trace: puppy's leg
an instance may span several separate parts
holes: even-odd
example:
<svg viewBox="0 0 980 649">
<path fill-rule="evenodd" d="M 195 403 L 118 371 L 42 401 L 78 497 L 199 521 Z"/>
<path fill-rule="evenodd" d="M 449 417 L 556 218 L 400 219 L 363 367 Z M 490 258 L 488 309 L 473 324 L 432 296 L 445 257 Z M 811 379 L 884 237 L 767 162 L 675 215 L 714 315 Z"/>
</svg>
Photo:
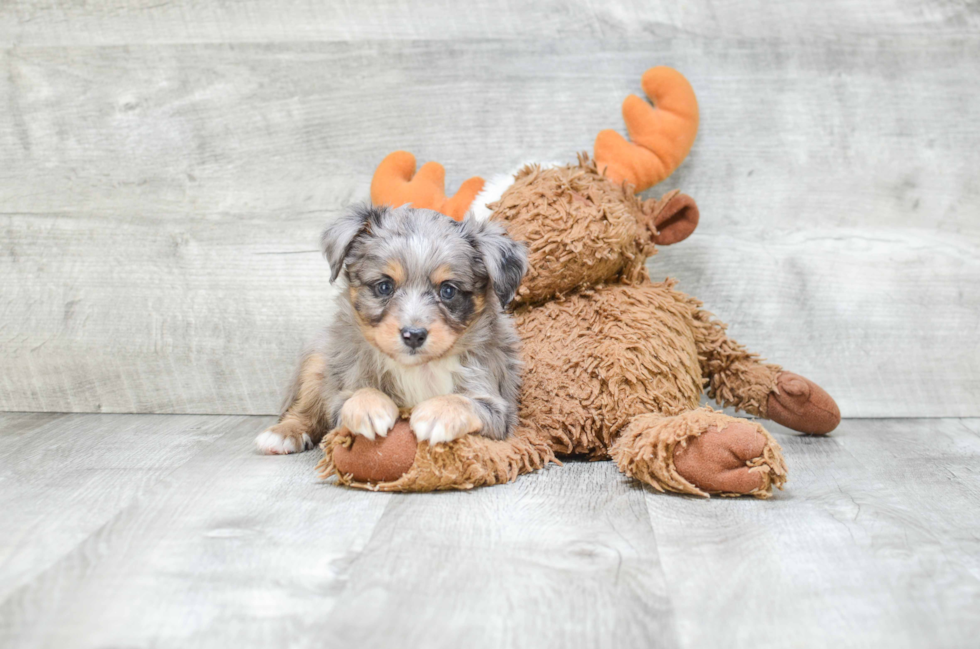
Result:
<svg viewBox="0 0 980 649">
<path fill-rule="evenodd" d="M 362 388 L 353 393 L 343 404 L 340 411 L 340 425 L 354 433 L 359 434 L 371 440 L 378 436 L 384 437 L 399 418 L 398 407 L 389 397 L 380 391 L 372 388 Z"/>
<path fill-rule="evenodd" d="M 424 401 L 413 409 L 409 424 L 419 441 L 426 440 L 433 444 L 451 441 L 470 433 L 478 432 L 483 428 L 483 424 L 477 412 L 475 405 L 469 398 L 459 395 L 445 395 Z"/>
<path fill-rule="evenodd" d="M 316 352 L 305 357 L 301 362 L 289 403 L 279 422 L 257 436 L 255 443 L 260 452 L 267 454 L 289 454 L 311 449 L 321 440 L 327 426 L 324 415 L 325 411 L 322 394 L 322 389 L 326 364 L 324 357 Z"/>
<path fill-rule="evenodd" d="M 492 439 L 501 440 L 506 439 L 517 424 L 517 417 L 516 408 L 499 396 L 484 395 L 471 397 L 471 402 L 475 406 L 476 412 L 483 424 L 479 434 Z"/>
</svg>

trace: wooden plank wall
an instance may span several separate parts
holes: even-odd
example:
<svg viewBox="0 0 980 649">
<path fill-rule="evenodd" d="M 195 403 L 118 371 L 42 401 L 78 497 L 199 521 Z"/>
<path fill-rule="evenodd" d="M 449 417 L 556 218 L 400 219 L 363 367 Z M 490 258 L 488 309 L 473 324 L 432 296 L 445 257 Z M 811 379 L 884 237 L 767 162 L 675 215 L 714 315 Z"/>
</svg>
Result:
<svg viewBox="0 0 980 649">
<path fill-rule="evenodd" d="M 687 74 L 701 98 L 702 129 L 691 156 L 676 175 L 651 193 L 682 187 L 702 205 L 702 224 L 695 236 L 650 261 L 654 277 L 672 276 L 731 325 L 731 334 L 768 357 L 823 384 L 837 397 L 845 417 L 980 416 L 980 9 L 967 0 L 928 4 L 891 0 L 868 2 L 602 2 L 313 2 L 107 1 L 91 3 L 10 1 L 0 8 L 0 410 L 273 414 L 301 343 L 330 317 L 332 290 L 315 244 L 321 227 L 353 201 L 364 200 L 373 166 L 388 152 L 400 147 L 445 164 L 451 187 L 472 174 L 491 175 L 529 159 L 573 159 L 605 127 L 621 128 L 618 105 L 649 65 L 670 64 Z"/>
</svg>

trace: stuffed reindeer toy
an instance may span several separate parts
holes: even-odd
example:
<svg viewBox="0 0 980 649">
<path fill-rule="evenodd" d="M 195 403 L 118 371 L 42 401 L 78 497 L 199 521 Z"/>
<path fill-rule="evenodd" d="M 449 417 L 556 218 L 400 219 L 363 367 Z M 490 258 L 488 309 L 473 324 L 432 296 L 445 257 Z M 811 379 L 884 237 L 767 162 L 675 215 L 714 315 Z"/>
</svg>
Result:
<svg viewBox="0 0 980 649">
<path fill-rule="evenodd" d="M 371 440 L 338 426 L 323 437 L 320 474 L 346 486 L 385 491 L 422 491 L 469 488 L 504 483 L 570 456 L 613 460 L 624 473 L 658 490 L 697 495 L 749 495 L 766 499 L 787 480 L 780 446 L 756 419 L 737 418 L 699 404 L 704 392 L 716 402 L 810 435 L 823 435 L 835 429 L 841 417 L 833 399 L 815 383 L 763 360 L 726 335 L 726 326 L 703 309 L 700 301 L 676 290 L 674 281 L 652 282 L 644 263 L 661 246 L 679 243 L 694 232 L 700 215 L 693 199 L 674 190 L 658 199 L 640 200 L 636 195 L 668 177 L 683 161 L 695 140 L 699 119 L 697 101 L 688 80 L 672 69 L 659 66 L 644 73 L 641 86 L 653 105 L 632 94 L 622 105 L 629 141 L 610 129 L 597 135 L 592 158 L 582 153 L 574 165 L 530 165 L 488 183 L 471 177 L 451 199 L 443 193 L 444 169 L 432 161 L 415 172 L 415 158 L 407 152 L 393 152 L 379 165 L 370 187 L 373 204 L 433 209 L 455 219 L 488 219 L 503 226 L 512 239 L 526 243 L 529 268 L 510 306 L 522 342 L 523 378 L 519 402 L 519 423 L 507 439 L 492 439 L 475 433 L 444 443 L 419 442 L 403 418 L 384 436 Z"/>
</svg>

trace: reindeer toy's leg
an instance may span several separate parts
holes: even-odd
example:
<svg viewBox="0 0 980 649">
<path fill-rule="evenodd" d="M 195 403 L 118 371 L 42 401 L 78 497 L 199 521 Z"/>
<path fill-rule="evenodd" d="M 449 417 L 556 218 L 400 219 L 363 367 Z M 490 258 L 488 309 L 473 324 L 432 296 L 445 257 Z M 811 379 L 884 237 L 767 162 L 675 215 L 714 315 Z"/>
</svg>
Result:
<svg viewBox="0 0 980 649">
<path fill-rule="evenodd" d="M 840 412 L 834 400 L 820 387 L 808 379 L 793 373 L 784 371 L 777 365 L 762 362 L 757 355 L 746 350 L 742 345 L 727 337 L 724 324 L 713 320 L 710 313 L 698 309 L 695 329 L 697 346 L 703 375 L 707 380 L 708 396 L 722 404 L 761 418 L 769 419 L 799 432 L 816 435 L 827 434 L 836 428 L 840 421 Z"/>
<path fill-rule="evenodd" d="M 522 474 L 537 470 L 556 460 L 553 449 L 545 440 L 526 427 L 520 427 L 506 440 L 493 440 L 474 433 L 449 442 L 432 445 L 427 442 L 417 442 L 406 419 L 400 419 L 387 436 L 371 441 L 341 428 L 330 432 L 323 441 L 324 458 L 317 467 L 322 477 L 336 476 L 340 484 L 377 491 L 399 491 L 403 492 L 468 489 L 510 482 Z"/>
<path fill-rule="evenodd" d="M 751 495 L 765 499 L 786 481 L 786 469 L 779 445 L 759 423 L 726 415 L 706 407 L 674 416 L 652 414 L 636 416 L 610 449 L 610 454 L 623 472 L 660 490 L 692 494 Z M 826 434 L 838 426 L 841 417 L 836 404 L 824 390 L 804 377 L 784 371 L 777 365 L 762 362 L 759 357 L 725 335 L 725 325 L 713 320 L 709 313 L 697 308 L 695 313 L 694 330 L 700 365 L 707 384 L 708 396 L 725 405 L 758 417 L 766 418 L 803 433 Z"/>
<path fill-rule="evenodd" d="M 726 415 L 708 408 L 702 408 L 672 416 L 652 413 L 635 417 L 610 448 L 610 456 L 624 473 L 659 490 L 696 495 L 750 495 L 760 498 L 770 498 L 773 487 L 781 487 L 786 479 L 786 468 L 780 447 L 764 428 L 758 423 Z"/>
</svg>

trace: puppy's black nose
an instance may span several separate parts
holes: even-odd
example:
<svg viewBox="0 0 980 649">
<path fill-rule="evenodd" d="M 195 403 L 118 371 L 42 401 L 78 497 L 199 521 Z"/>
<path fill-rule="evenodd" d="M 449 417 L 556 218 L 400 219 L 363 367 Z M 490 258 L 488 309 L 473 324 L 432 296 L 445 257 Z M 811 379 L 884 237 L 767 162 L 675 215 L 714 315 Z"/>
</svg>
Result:
<svg viewBox="0 0 980 649">
<path fill-rule="evenodd" d="M 420 347 L 425 343 L 427 336 L 427 330 L 423 328 L 406 327 L 401 329 L 401 335 L 404 342 L 410 349 L 416 349 Z"/>
</svg>

